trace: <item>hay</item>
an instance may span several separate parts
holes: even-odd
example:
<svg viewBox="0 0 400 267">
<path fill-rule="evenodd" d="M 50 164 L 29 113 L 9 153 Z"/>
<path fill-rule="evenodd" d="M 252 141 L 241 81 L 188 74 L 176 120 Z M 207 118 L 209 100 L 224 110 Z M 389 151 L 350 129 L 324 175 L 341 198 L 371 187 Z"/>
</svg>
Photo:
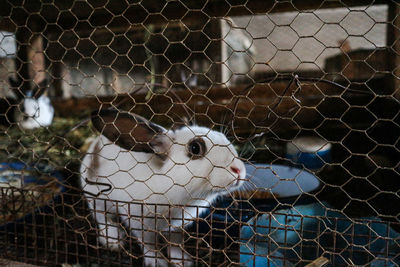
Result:
<svg viewBox="0 0 400 267">
<path fill-rule="evenodd" d="M 56 117 L 50 127 L 45 127 L 33 130 L 22 130 L 16 125 L 7 128 L 2 125 L 0 129 L 0 161 L 5 162 L 20 161 L 32 166 L 35 163 L 40 163 L 46 165 L 51 165 L 52 168 L 61 168 L 66 166 L 72 162 L 78 163 L 83 152 L 81 149 L 87 139 L 93 135 L 95 135 L 91 128 L 86 126 L 81 127 L 65 135 L 65 133 L 79 123 L 79 119 L 65 119 Z M 47 151 L 49 144 L 55 144 Z"/>
<path fill-rule="evenodd" d="M 20 129 L 18 126 L 5 127 L 0 125 L 0 162 L 23 162 L 32 169 L 21 171 L 10 170 L 19 177 L 29 175 L 37 178 L 41 182 L 24 184 L 22 179 L 16 179 L 16 184 L 12 180 L 0 183 L 0 224 L 19 219 L 32 212 L 39 207 L 46 206 L 61 191 L 61 187 L 57 178 L 48 175 L 55 170 L 61 170 L 69 166 L 79 166 L 81 157 L 87 148 L 87 142 L 94 133 L 88 126 L 84 126 L 66 134 L 72 128 L 79 123 L 79 119 L 71 119 L 55 118 L 53 124 L 49 127 L 45 127 L 29 131 Z M 49 144 L 53 144 L 50 148 L 49 149 Z"/>
</svg>

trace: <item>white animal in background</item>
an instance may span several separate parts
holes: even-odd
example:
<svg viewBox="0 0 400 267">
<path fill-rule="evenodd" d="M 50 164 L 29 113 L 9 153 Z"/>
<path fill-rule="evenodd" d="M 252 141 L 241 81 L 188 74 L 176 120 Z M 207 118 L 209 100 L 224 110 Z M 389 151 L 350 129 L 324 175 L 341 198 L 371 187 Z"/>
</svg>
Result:
<svg viewBox="0 0 400 267">
<path fill-rule="evenodd" d="M 20 80 L 17 81 L 12 78 L 9 78 L 10 85 L 16 96 L 16 99 L 1 99 L 1 110 L 0 117 L 1 124 L 9 124 L 17 123 L 22 129 L 34 129 L 36 128 L 50 126 L 53 120 L 54 114 L 54 109 L 48 96 L 45 84 L 48 82 L 44 81 L 38 86 L 33 89 L 23 93 L 21 89 L 22 81 Z"/>
<path fill-rule="evenodd" d="M 92 123 L 101 134 L 91 145 L 83 159 L 80 171 L 82 188 L 87 196 L 89 206 L 98 225 L 99 230 L 98 243 L 113 249 L 123 248 L 125 234 L 132 234 L 143 248 L 145 266 L 168 266 L 168 262 L 179 265 L 192 266 L 192 259 L 184 249 L 182 229 L 188 225 L 220 195 L 239 188 L 246 174 L 244 163 L 238 157 L 236 150 L 224 134 L 200 126 L 184 126 L 180 128 L 167 130 L 135 114 L 113 110 L 103 110 L 92 115 Z M 168 231 L 164 238 L 172 245 L 169 249 L 169 258 L 165 258 L 155 245 L 157 236 L 162 235 L 163 231 Z M 111 186 L 107 191 L 107 184 Z M 89 195 L 99 195 L 94 197 Z"/>
<path fill-rule="evenodd" d="M 28 97 L 23 100 L 22 105 L 21 112 L 17 112 L 15 115 L 15 121 L 24 129 L 34 129 L 36 128 L 50 126 L 52 122 L 54 115 L 54 108 L 51 103 L 50 99 L 47 95 L 43 95 L 37 98 L 32 97 Z"/>
</svg>

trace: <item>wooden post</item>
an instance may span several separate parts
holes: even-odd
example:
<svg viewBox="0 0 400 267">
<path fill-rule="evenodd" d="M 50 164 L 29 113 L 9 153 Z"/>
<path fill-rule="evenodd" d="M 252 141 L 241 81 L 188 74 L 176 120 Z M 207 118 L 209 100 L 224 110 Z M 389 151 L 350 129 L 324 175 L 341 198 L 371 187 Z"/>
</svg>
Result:
<svg viewBox="0 0 400 267">
<path fill-rule="evenodd" d="M 63 68 L 63 64 L 60 62 L 52 62 L 52 67 L 53 65 L 52 71 L 54 92 L 54 96 L 57 97 L 63 97 L 63 72 L 64 74 Z"/>
<path fill-rule="evenodd" d="M 22 25 L 20 28 L 19 26 L 16 33 L 17 49 L 16 66 L 17 76 L 17 80 L 22 79 L 19 89 L 20 92 L 16 92 L 17 94 L 21 93 L 25 95 L 32 87 L 31 83 L 32 81 L 37 85 L 45 79 L 46 75 L 46 67 L 44 54 L 43 49 L 43 39 L 41 34 L 36 34 L 32 33 L 32 31 Z"/>
<path fill-rule="evenodd" d="M 209 36 L 212 41 L 211 45 L 209 47 L 209 51 L 207 51 L 208 56 L 209 56 L 213 63 L 211 70 L 212 70 L 208 75 L 211 80 L 215 85 L 223 82 L 223 69 L 222 62 L 223 54 L 222 56 L 223 50 L 223 46 L 222 44 L 223 40 L 222 36 L 221 19 L 214 18 L 209 21 L 209 27 L 205 30 L 209 32 L 205 33 Z"/>
<path fill-rule="evenodd" d="M 400 99 L 400 4 L 392 0 L 388 5 L 388 14 L 387 37 L 387 46 L 392 53 L 389 54 L 390 56 L 389 68 L 392 72 L 392 80 L 391 84 L 394 95 L 397 99 Z"/>
<path fill-rule="evenodd" d="M 46 67 L 44 54 L 43 49 L 43 38 L 41 34 L 37 34 L 37 35 L 31 37 L 30 44 L 27 48 L 28 59 L 31 64 L 29 70 L 30 76 L 35 84 L 38 84 L 45 80 L 46 76 Z"/>
<path fill-rule="evenodd" d="M 29 64 L 30 64 L 28 56 L 29 41 L 31 36 L 31 33 L 29 29 L 25 27 L 18 27 L 16 32 L 17 50 L 17 55 L 15 64 L 17 73 L 17 80 L 22 79 L 22 83 L 19 88 L 17 93 L 18 95 L 22 94 L 26 95 L 26 92 L 30 90 L 30 79 Z"/>
</svg>

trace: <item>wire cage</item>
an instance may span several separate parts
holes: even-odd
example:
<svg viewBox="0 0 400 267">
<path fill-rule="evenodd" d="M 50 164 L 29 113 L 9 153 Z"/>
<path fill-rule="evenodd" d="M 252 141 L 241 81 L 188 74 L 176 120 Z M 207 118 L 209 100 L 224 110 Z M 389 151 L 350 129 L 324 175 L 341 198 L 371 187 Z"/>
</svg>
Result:
<svg viewBox="0 0 400 267">
<path fill-rule="evenodd" d="M 399 182 L 400 92 L 399 68 L 400 58 L 400 4 L 396 1 L 267 1 L 255 0 L 155 1 L 151 0 L 23 1 L 0 0 L 0 220 L 0 264 L 6 266 L 287 266 L 400 266 Z"/>
</svg>

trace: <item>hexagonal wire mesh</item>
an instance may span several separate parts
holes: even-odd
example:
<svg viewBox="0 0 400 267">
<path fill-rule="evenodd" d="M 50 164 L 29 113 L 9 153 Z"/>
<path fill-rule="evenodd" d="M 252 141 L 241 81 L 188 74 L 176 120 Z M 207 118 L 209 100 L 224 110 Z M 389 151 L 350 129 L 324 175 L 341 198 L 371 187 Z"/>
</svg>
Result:
<svg viewBox="0 0 400 267">
<path fill-rule="evenodd" d="M 100 0 L 78 1 L 2 1 L 0 24 L 1 125 L 0 132 L 0 183 L 1 189 L 0 262 L 11 265 L 16 261 L 45 266 L 180 266 L 399 266 L 399 259 L 399 117 L 400 7 L 397 1 L 274 1 L 249 0 L 153 1 Z"/>
</svg>

